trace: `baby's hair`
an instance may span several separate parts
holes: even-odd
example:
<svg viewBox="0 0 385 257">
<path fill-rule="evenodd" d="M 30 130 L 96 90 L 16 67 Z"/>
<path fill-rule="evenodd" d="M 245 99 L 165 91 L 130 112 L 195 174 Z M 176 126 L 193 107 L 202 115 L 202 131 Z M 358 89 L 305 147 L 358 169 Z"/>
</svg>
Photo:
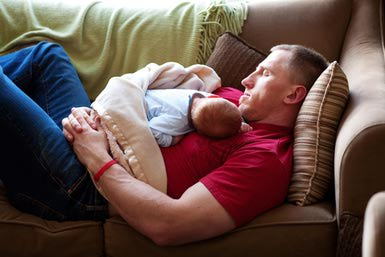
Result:
<svg viewBox="0 0 385 257">
<path fill-rule="evenodd" d="M 227 100 L 220 98 L 213 98 L 209 102 L 198 107 L 192 118 L 193 118 L 193 123 L 198 133 L 211 137 L 217 138 L 221 138 L 228 137 L 234 135 L 239 132 L 240 127 L 242 122 L 241 114 L 236 105 Z"/>
</svg>

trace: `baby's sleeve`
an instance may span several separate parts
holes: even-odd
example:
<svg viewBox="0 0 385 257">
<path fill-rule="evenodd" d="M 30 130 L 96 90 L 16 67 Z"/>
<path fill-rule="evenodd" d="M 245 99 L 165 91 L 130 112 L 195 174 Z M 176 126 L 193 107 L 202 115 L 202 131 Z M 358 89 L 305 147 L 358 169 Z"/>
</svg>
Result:
<svg viewBox="0 0 385 257">
<path fill-rule="evenodd" d="M 163 147 L 167 147 L 171 145 L 172 140 L 172 136 L 164 133 L 160 131 L 153 128 L 151 128 L 152 133 L 154 136 L 159 146 Z"/>
</svg>

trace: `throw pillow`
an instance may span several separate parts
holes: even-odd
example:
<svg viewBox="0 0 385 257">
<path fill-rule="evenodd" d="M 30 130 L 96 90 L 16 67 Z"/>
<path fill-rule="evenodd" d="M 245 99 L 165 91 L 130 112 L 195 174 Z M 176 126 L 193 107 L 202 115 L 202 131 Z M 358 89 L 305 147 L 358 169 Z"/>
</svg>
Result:
<svg viewBox="0 0 385 257">
<path fill-rule="evenodd" d="M 206 64 L 215 70 L 221 79 L 223 86 L 231 86 L 239 89 L 243 91 L 244 89 L 241 83 L 242 79 L 243 79 L 256 69 L 257 65 L 266 57 L 266 54 L 249 45 L 243 40 L 237 36 L 229 32 L 226 32 L 217 39 L 214 49 Z"/>
<path fill-rule="evenodd" d="M 348 82 L 344 73 L 337 62 L 333 62 L 329 66 L 318 78 L 305 99 L 299 113 L 294 130 L 294 162 L 291 183 L 289 187 L 288 200 L 298 205 L 303 206 L 318 202 L 323 199 L 330 188 L 334 177 L 334 149 L 336 136 L 339 122 L 346 105 L 349 93 Z"/>
</svg>

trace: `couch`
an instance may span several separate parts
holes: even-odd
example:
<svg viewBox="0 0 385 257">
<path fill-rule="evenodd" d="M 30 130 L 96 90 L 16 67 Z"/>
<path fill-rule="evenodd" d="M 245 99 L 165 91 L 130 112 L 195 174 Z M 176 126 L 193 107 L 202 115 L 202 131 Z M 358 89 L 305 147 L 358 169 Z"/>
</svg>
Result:
<svg viewBox="0 0 385 257">
<path fill-rule="evenodd" d="M 316 203 L 304 206 L 300 206 L 287 202 L 257 217 L 248 224 L 216 238 L 180 246 L 168 247 L 157 246 L 151 241 L 137 232 L 118 217 L 111 218 L 103 222 L 85 221 L 61 222 L 49 221 L 18 211 L 9 204 L 3 190 L 0 196 L 0 256 L 149 256 L 247 256 L 280 257 L 287 256 L 300 257 L 361 256 L 363 220 L 367 203 L 372 195 L 385 189 L 385 64 L 384 35 L 385 31 L 384 0 L 275 0 L 250 0 L 248 8 L 248 15 L 239 36 L 246 42 L 265 53 L 274 45 L 281 43 L 293 43 L 307 45 L 317 50 L 330 60 L 338 60 L 349 81 L 350 97 L 338 129 L 334 152 L 334 174 L 333 185 L 324 199 Z"/>
</svg>

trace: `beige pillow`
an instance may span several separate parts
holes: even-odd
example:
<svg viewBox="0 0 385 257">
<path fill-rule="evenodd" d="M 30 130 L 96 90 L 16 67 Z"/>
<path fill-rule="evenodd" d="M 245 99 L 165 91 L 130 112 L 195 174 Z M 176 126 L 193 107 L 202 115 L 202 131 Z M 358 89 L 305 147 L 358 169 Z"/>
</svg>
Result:
<svg viewBox="0 0 385 257">
<path fill-rule="evenodd" d="M 348 82 L 344 73 L 337 62 L 333 62 L 329 66 L 320 76 L 316 81 L 306 97 L 298 115 L 294 131 L 294 159 L 293 172 L 287 200 L 301 206 L 312 204 L 324 199 L 327 192 L 331 189 L 331 185 L 334 175 L 334 150 L 336 135 L 340 119 L 347 103 L 349 93 Z"/>
<path fill-rule="evenodd" d="M 256 69 L 257 65 L 266 57 L 266 54 L 252 47 L 239 37 L 229 32 L 226 32 L 217 39 L 214 49 L 206 64 L 214 69 L 221 79 L 223 86 L 229 86 L 237 88 L 243 92 L 244 88 L 241 84 L 241 80 L 243 79 Z"/>
</svg>

